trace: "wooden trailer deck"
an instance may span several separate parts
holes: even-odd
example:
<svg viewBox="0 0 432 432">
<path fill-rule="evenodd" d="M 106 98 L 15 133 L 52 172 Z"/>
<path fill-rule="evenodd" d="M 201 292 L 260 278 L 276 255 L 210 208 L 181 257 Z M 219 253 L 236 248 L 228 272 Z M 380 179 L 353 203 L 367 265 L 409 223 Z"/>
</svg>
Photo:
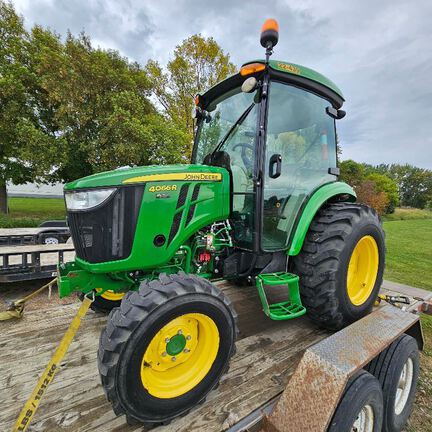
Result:
<svg viewBox="0 0 432 432">
<path fill-rule="evenodd" d="M 262 313 L 258 296 L 254 287 L 240 287 L 222 282 L 218 285 L 232 298 L 239 316 L 240 335 L 237 344 L 237 353 L 232 360 L 230 369 L 218 388 L 209 394 L 206 403 L 195 408 L 190 414 L 154 431 L 168 432 L 181 431 L 213 431 L 226 430 L 279 395 L 282 391 L 299 360 L 304 349 L 326 337 L 328 333 L 311 325 L 305 317 L 290 321 L 280 322 L 271 321 Z M 90 311 L 84 319 L 82 325 L 65 358 L 59 371 L 44 398 L 29 430 L 34 431 L 143 431 L 142 426 L 127 426 L 124 416 L 117 418 L 106 401 L 99 379 L 96 362 L 96 354 L 100 332 L 106 321 L 106 317 Z M 50 300 L 42 294 L 27 306 L 24 318 L 19 321 L 1 322 L 0 357 L 0 431 L 10 430 L 20 411 L 64 333 L 78 307 L 74 298 L 60 300 L 54 292 Z M 26 294 L 25 289 L 11 285 L 0 285 L 0 299 L 17 298 Z M 383 286 L 393 294 L 403 291 L 403 286 L 387 283 Z M 431 297 L 432 293 L 421 290 L 407 293 L 421 297 Z M 34 288 L 40 284 L 33 282 Z"/>
</svg>

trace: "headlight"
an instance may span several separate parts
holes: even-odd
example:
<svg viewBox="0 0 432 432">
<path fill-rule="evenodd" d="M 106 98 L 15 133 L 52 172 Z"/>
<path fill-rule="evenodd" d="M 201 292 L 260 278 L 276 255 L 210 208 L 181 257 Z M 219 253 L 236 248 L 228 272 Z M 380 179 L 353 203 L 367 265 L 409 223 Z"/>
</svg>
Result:
<svg viewBox="0 0 432 432">
<path fill-rule="evenodd" d="M 80 191 L 66 192 L 65 195 L 66 206 L 68 210 L 86 210 L 97 206 L 107 200 L 116 190 L 116 188 L 110 188 L 108 189 L 99 189 L 84 191 Z"/>
</svg>

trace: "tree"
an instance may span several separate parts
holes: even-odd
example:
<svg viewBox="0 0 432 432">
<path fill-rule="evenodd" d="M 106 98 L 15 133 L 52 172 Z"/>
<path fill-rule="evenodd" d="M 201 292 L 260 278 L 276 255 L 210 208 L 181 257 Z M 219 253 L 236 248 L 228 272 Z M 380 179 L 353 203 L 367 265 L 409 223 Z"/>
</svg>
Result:
<svg viewBox="0 0 432 432">
<path fill-rule="evenodd" d="M 365 176 L 365 168 L 363 165 L 352 160 L 346 160 L 339 163 L 340 173 L 340 179 L 355 188 L 356 186 L 364 180 Z"/>
<path fill-rule="evenodd" d="M 357 201 L 365 204 L 375 209 L 379 215 L 383 215 L 386 211 L 389 205 L 389 199 L 387 195 L 384 191 L 378 191 L 376 183 L 374 181 L 366 179 L 362 181 L 357 185 L 355 189 L 357 196 Z"/>
<path fill-rule="evenodd" d="M 358 201 L 366 204 L 374 208 L 380 214 L 393 212 L 395 208 L 399 203 L 398 189 L 396 183 L 387 175 L 377 173 L 372 166 L 364 164 L 358 163 L 352 160 L 346 160 L 339 164 L 341 171 L 340 179 L 351 185 L 356 191 Z"/>
<path fill-rule="evenodd" d="M 6 181 L 12 180 L 15 184 L 30 181 L 42 182 L 69 181 L 80 177 L 126 165 L 140 165 L 184 162 L 190 145 L 187 134 L 175 128 L 171 122 L 157 111 L 149 99 L 150 89 L 147 74 L 139 64 L 130 62 L 116 51 L 93 48 L 90 39 L 83 33 L 77 36 L 68 34 L 64 42 L 58 34 L 36 25 L 27 33 L 24 28 L 22 18 L 17 16 L 11 4 L 0 1 L 1 24 L 0 94 L 0 189 L 4 209 Z"/>
<path fill-rule="evenodd" d="M 375 189 L 378 193 L 382 192 L 386 194 L 388 202 L 387 206 L 385 209 L 385 213 L 393 213 L 395 209 L 399 204 L 399 197 L 398 188 L 396 182 L 392 179 L 386 175 L 377 173 L 373 173 L 366 176 L 366 180 L 372 181 L 375 185 Z"/>
<path fill-rule="evenodd" d="M 150 81 L 151 88 L 165 114 L 192 140 L 194 125 L 191 116 L 193 101 L 197 93 L 203 92 L 236 71 L 235 67 L 230 61 L 229 55 L 225 53 L 212 37 L 206 38 L 198 34 L 188 38 L 175 48 L 173 59 L 168 62 L 166 69 L 162 68 L 158 62 L 151 60 L 147 63 L 146 68 Z"/>
<path fill-rule="evenodd" d="M 138 64 L 129 62 L 115 51 L 94 49 L 85 33 L 75 37 L 69 33 L 63 45 L 58 35 L 37 26 L 32 31 L 32 67 L 37 70 L 44 99 L 43 104 L 45 114 L 41 119 L 47 135 L 55 139 L 51 142 L 30 140 L 24 155 L 40 176 L 51 181 L 68 181 L 97 172 L 127 165 L 145 165 L 159 161 L 166 163 L 180 162 L 188 146 L 187 137 L 172 127 L 155 109 L 149 100 L 149 86 L 146 74 Z"/>
<path fill-rule="evenodd" d="M 31 179 L 33 174 L 30 168 L 18 158 L 20 147 L 17 137 L 19 133 L 21 121 L 25 119 L 28 123 L 35 123 L 35 117 L 31 106 L 28 102 L 28 88 L 31 81 L 29 72 L 27 68 L 28 58 L 28 35 L 24 28 L 23 21 L 15 12 L 11 3 L 0 0 L 0 213 L 7 213 L 8 208 L 7 199 L 6 182 L 11 181 L 17 184 L 25 183 Z"/>
<path fill-rule="evenodd" d="M 432 171 L 412 166 L 408 164 L 402 165 L 393 164 L 389 166 L 388 171 L 389 175 L 395 180 L 398 186 L 401 203 L 404 206 L 408 206 L 420 208 L 424 208 L 429 200 L 432 199 Z"/>
</svg>

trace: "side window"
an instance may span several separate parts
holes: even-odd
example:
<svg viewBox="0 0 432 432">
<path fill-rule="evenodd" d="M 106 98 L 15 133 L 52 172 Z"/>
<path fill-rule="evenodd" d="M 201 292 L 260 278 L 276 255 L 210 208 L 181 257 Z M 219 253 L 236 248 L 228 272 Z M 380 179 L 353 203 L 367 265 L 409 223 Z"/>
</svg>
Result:
<svg viewBox="0 0 432 432">
<path fill-rule="evenodd" d="M 335 180 L 334 176 L 328 174 L 328 168 L 336 166 L 336 147 L 334 121 L 326 112 L 326 107 L 330 105 L 328 101 L 304 90 L 277 82 L 272 82 L 270 88 L 265 158 L 264 197 L 263 231 L 262 246 L 264 250 L 279 250 L 287 247 L 290 234 L 297 215 L 303 203 L 310 193 L 321 185 Z M 279 169 L 276 165 L 279 160 Z"/>
</svg>

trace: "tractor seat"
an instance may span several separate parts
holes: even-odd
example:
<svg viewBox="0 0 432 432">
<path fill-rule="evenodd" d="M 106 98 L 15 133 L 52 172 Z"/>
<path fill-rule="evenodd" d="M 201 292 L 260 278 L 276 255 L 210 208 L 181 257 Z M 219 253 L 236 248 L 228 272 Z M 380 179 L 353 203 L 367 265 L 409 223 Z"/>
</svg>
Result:
<svg viewBox="0 0 432 432">
<path fill-rule="evenodd" d="M 209 154 L 204 157 L 203 164 L 211 166 L 216 166 L 224 168 L 228 170 L 229 172 L 231 169 L 231 164 L 230 157 L 228 153 L 224 151 L 218 151 L 213 154 Z"/>
</svg>

